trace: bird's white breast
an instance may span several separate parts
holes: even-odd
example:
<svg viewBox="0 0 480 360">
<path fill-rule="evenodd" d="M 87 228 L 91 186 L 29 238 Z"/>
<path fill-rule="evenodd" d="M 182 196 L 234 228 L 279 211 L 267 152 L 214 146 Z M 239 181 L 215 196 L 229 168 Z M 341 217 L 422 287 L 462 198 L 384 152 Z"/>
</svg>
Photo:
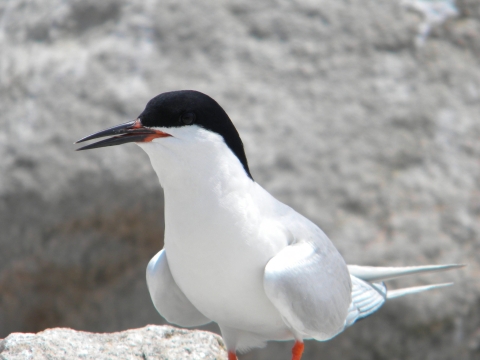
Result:
<svg viewBox="0 0 480 360">
<path fill-rule="evenodd" d="M 174 137 L 140 145 L 148 154 L 164 189 L 165 197 L 165 248 L 171 272 L 177 284 L 196 308 L 209 318 L 222 325 L 248 330 L 255 329 L 259 332 L 281 337 L 288 331 L 279 314 L 265 294 L 263 286 L 264 269 L 268 261 L 287 245 L 292 238 L 276 217 L 283 212 L 289 212 L 289 208 L 277 201 L 262 188 L 248 177 L 240 162 L 225 144 L 220 136 L 198 128 L 188 134 L 189 129 L 164 129 Z"/>
</svg>

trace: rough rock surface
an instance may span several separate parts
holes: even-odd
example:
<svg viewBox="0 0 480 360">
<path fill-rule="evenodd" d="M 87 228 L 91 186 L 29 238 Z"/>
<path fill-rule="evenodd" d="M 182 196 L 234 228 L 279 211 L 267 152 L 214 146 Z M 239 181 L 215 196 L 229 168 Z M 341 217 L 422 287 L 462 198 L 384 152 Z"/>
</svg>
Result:
<svg viewBox="0 0 480 360">
<path fill-rule="evenodd" d="M 104 334 L 89 333 L 62 328 L 48 329 L 37 334 L 25 333 L 13 333 L 0 342 L 0 360 L 41 360 L 84 359 L 99 360 L 103 359 L 114 360 L 135 360 L 226 360 L 227 356 L 224 344 L 220 336 L 204 331 L 193 331 L 183 330 L 168 326 L 155 326 L 151 325 L 143 328 L 114 333 Z"/>
<path fill-rule="evenodd" d="M 145 0 L 12 0 L 0 2 L 0 338 L 14 331 L 33 332 L 56 326 L 93 331 L 116 331 L 162 321 L 153 308 L 146 289 L 144 274 L 147 261 L 162 247 L 162 194 L 145 154 L 133 144 L 75 154 L 73 141 L 94 131 L 135 118 L 149 98 L 163 91 L 190 88 L 208 93 L 222 104 L 238 127 L 245 144 L 254 178 L 274 195 L 318 223 L 333 240 L 349 263 L 380 265 L 406 265 L 436 263 L 468 263 L 462 271 L 398 282 L 393 286 L 455 281 L 455 287 L 390 302 L 377 315 L 356 325 L 330 343 L 307 343 L 307 358 L 378 359 L 471 359 L 480 357 L 480 141 L 480 1 L 457 0 L 460 16 L 435 27 L 421 49 L 414 45 L 421 17 L 396 1 L 280 0 L 245 1 Z M 273 344 L 244 356 L 251 359 L 288 359 L 288 344 Z"/>
</svg>

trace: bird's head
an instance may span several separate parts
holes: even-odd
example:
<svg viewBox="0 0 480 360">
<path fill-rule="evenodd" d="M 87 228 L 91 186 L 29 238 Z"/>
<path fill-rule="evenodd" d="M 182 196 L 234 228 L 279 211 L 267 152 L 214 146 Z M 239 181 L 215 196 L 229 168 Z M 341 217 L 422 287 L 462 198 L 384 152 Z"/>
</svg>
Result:
<svg viewBox="0 0 480 360">
<path fill-rule="evenodd" d="M 80 148 L 76 150 L 85 150 L 134 142 L 142 146 L 147 152 L 152 145 L 161 148 L 172 144 L 177 148 L 192 149 L 188 145 L 205 143 L 212 139 L 221 139 L 236 156 L 243 166 L 247 174 L 251 178 L 242 142 L 237 131 L 229 117 L 219 104 L 210 97 L 200 92 L 188 90 L 163 93 L 155 97 L 148 102 L 143 112 L 134 120 L 106 129 L 85 137 L 76 142 L 79 143 L 103 137 L 108 138 Z"/>
</svg>

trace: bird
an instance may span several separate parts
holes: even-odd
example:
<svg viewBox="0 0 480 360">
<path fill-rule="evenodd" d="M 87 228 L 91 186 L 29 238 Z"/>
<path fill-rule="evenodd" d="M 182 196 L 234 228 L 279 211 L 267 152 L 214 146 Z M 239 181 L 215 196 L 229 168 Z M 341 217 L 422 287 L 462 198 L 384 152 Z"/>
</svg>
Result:
<svg viewBox="0 0 480 360">
<path fill-rule="evenodd" d="M 81 138 L 77 143 L 107 137 L 76 150 L 87 150 L 135 142 L 146 152 L 164 190 L 165 223 L 164 246 L 148 263 L 146 277 L 149 292 L 155 308 L 168 322 L 183 327 L 196 327 L 212 322 L 217 322 L 227 350 L 228 360 L 237 360 L 237 354 L 265 346 L 266 342 L 294 340 L 291 360 L 301 360 L 305 339 L 324 341 L 331 339 L 359 320 L 373 314 L 389 299 L 451 285 L 447 283 L 388 290 L 384 281 L 403 276 L 454 269 L 464 266 L 455 264 L 400 267 L 382 267 L 347 265 L 343 257 L 325 233 L 311 221 L 275 198 L 253 179 L 241 139 L 233 123 L 223 108 L 210 96 L 194 90 L 182 90 L 162 93 L 152 98 L 136 119 Z"/>
</svg>

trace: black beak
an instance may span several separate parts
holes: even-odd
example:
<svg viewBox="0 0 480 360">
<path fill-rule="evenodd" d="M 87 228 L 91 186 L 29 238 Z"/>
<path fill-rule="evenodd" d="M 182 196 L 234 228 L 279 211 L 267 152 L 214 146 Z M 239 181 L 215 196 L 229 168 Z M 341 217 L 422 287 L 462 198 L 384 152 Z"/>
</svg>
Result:
<svg viewBox="0 0 480 360">
<path fill-rule="evenodd" d="M 85 137 L 75 143 L 79 143 L 102 137 L 113 136 L 113 137 L 76 149 L 76 151 L 85 150 L 103 147 L 119 145 L 131 142 L 149 142 L 156 138 L 172 136 L 171 135 L 158 130 L 146 128 L 142 125 L 140 119 L 135 120 L 109 128 Z"/>
</svg>

